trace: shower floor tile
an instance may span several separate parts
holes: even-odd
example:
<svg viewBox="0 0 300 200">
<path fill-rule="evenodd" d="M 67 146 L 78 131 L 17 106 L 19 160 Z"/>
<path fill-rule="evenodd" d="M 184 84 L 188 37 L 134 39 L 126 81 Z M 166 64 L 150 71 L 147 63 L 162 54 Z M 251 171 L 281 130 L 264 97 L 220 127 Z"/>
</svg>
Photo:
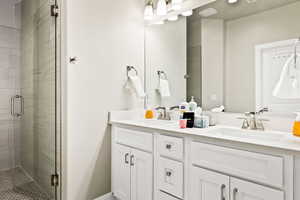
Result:
<svg viewBox="0 0 300 200">
<path fill-rule="evenodd" d="M 39 188 L 39 186 L 23 173 L 22 170 L 17 168 L 13 170 L 5 171 L 0 172 L 0 200 L 50 200 L 50 197 Z"/>
</svg>

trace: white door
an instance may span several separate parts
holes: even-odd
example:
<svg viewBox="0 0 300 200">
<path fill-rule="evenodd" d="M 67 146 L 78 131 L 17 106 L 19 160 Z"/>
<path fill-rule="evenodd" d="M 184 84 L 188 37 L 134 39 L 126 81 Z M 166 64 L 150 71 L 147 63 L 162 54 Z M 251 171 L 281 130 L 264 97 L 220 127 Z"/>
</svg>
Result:
<svg viewBox="0 0 300 200">
<path fill-rule="evenodd" d="M 132 149 L 131 153 L 131 157 L 130 161 L 131 165 L 131 200 L 152 200 L 153 188 L 153 163 L 152 154 Z"/>
<path fill-rule="evenodd" d="M 284 200 L 284 193 L 281 191 L 273 189 L 256 184 L 241 180 L 233 178 L 230 178 L 231 194 L 231 200 Z"/>
<path fill-rule="evenodd" d="M 112 190 L 115 197 L 122 200 L 130 200 L 130 153 L 131 149 L 122 145 L 114 144 L 113 149 L 112 171 L 113 169 L 112 178 Z"/>
<path fill-rule="evenodd" d="M 197 167 L 192 167 L 191 169 L 190 176 L 190 180 L 189 185 L 190 189 L 189 194 L 189 199 L 192 200 L 229 200 L 229 177 L 224 175 L 220 174 L 207 170 Z"/>
</svg>

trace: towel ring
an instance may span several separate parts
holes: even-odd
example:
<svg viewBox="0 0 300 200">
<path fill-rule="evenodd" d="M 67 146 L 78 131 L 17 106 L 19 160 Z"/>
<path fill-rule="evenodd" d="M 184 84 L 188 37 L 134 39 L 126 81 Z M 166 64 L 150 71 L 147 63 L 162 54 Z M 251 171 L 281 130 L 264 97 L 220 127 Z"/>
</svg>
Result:
<svg viewBox="0 0 300 200">
<path fill-rule="evenodd" d="M 157 71 L 159 79 L 163 79 L 168 80 L 167 75 L 164 71 L 160 70 Z"/>
<path fill-rule="evenodd" d="M 127 66 L 127 77 L 129 77 L 129 75 L 130 71 L 134 71 L 136 75 L 137 76 L 138 76 L 138 72 L 134 66 Z"/>
</svg>

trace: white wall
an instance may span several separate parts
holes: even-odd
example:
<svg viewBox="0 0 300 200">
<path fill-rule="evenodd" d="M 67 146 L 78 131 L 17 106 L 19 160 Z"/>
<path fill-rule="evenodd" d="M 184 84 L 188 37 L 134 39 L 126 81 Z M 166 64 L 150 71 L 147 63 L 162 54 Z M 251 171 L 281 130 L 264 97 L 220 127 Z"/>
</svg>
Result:
<svg viewBox="0 0 300 200">
<path fill-rule="evenodd" d="M 66 74 L 67 81 L 63 97 L 66 113 L 64 124 L 67 131 L 67 135 L 65 139 L 67 143 L 67 168 L 65 169 L 67 174 L 67 200 L 90 200 L 110 191 L 110 132 L 107 124 L 109 111 L 113 110 L 143 107 L 143 102 L 138 101 L 124 90 L 123 86 L 126 80 L 126 65 L 133 65 L 137 67 L 142 77 L 144 73 L 144 29 L 143 12 L 144 2 L 140 0 L 109 0 L 105 1 L 93 0 L 66 0 L 66 5 L 67 11 L 65 24 L 67 24 L 66 31 L 67 45 L 66 43 L 67 56 L 77 56 L 79 60 L 75 65 L 68 64 Z"/>
<path fill-rule="evenodd" d="M 202 19 L 201 22 L 201 28 L 202 58 L 202 105 L 204 109 L 210 109 L 217 106 L 223 105 L 223 83 L 224 61 L 224 21 L 217 19 Z"/>
<path fill-rule="evenodd" d="M 226 51 L 225 90 L 225 103 L 227 111 L 234 112 L 254 111 L 255 107 L 255 62 L 254 49 L 255 45 L 284 40 L 296 38 L 300 37 L 300 28 L 299 24 L 300 16 L 300 1 L 292 4 L 257 14 L 226 22 Z"/>
<path fill-rule="evenodd" d="M 146 54 L 145 58 L 146 66 L 146 77 L 147 81 L 146 90 L 149 97 L 149 105 L 156 106 L 172 106 L 180 104 L 186 98 L 186 79 L 183 78 L 186 73 L 187 51 L 187 25 L 186 18 L 182 18 L 175 22 L 167 22 L 163 25 L 157 25 L 147 26 L 145 37 L 146 35 L 145 46 Z M 157 70 L 163 70 L 167 74 L 169 82 L 171 97 L 161 99 L 160 95 L 157 91 L 158 85 L 158 77 Z"/>
</svg>

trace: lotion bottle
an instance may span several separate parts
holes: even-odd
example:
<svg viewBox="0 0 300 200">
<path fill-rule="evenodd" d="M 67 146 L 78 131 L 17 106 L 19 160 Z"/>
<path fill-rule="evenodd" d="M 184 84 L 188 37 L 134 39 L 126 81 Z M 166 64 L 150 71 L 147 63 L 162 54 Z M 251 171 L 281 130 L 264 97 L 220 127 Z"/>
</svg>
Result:
<svg viewBox="0 0 300 200">
<path fill-rule="evenodd" d="M 191 112 L 195 112 L 195 111 L 197 108 L 197 103 L 196 103 L 193 95 L 191 98 L 191 101 L 189 103 L 189 109 Z"/>
</svg>

